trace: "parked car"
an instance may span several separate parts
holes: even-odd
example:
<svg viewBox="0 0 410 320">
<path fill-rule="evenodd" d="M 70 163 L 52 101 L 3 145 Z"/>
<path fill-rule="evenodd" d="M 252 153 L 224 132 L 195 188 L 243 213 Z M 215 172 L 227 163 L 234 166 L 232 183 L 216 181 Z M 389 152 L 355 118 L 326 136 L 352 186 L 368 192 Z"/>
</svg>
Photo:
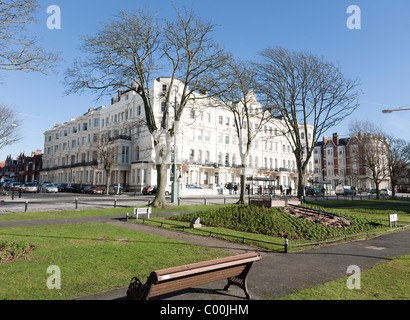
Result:
<svg viewBox="0 0 410 320">
<path fill-rule="evenodd" d="M 19 191 L 20 189 L 23 185 L 22 183 L 18 182 L 14 182 L 10 184 L 10 191 Z"/>
<path fill-rule="evenodd" d="M 156 186 L 147 186 L 143 188 L 142 192 L 145 196 L 146 195 L 156 194 L 157 188 Z M 172 191 L 172 187 L 171 185 L 167 185 L 165 188 L 165 195 L 171 195 Z"/>
<path fill-rule="evenodd" d="M 342 195 L 346 196 L 351 195 L 356 196 L 357 193 L 355 189 L 354 189 L 350 186 L 337 185 L 335 189 L 335 194 L 338 195 Z"/>
<path fill-rule="evenodd" d="M 66 188 L 66 191 L 69 192 L 77 193 L 81 192 L 81 188 L 79 184 L 68 184 Z"/>
<path fill-rule="evenodd" d="M 29 183 L 27 183 L 23 185 L 21 189 L 23 190 L 21 191 L 27 193 L 31 192 L 35 192 L 34 193 L 38 192 L 38 187 L 37 183 L 33 182 Z"/>
<path fill-rule="evenodd" d="M 10 190 L 10 185 L 14 182 L 16 181 L 12 181 L 8 180 L 10 181 L 5 181 L 3 184 L 3 188 L 6 190 Z"/>
<path fill-rule="evenodd" d="M 371 189 L 370 192 L 370 194 L 376 194 L 377 192 L 377 190 L 375 189 Z"/>
<path fill-rule="evenodd" d="M 59 183 L 55 186 L 57 187 L 59 192 L 63 192 L 67 191 L 67 184 Z"/>
<path fill-rule="evenodd" d="M 156 193 L 156 186 L 147 186 L 143 188 L 142 193 L 145 195 L 151 195 Z"/>
<path fill-rule="evenodd" d="M 188 189 L 202 189 L 202 187 L 196 186 L 197 185 L 187 184 L 186 187 Z"/>
<path fill-rule="evenodd" d="M 321 188 L 308 188 L 306 191 L 306 196 L 323 196 L 323 193 Z"/>
<path fill-rule="evenodd" d="M 103 194 L 103 189 L 92 186 L 87 186 L 82 189 L 82 193 L 89 194 Z"/>
<path fill-rule="evenodd" d="M 109 186 L 109 194 L 118 194 L 118 184 L 113 184 Z M 121 194 L 123 190 L 123 188 L 120 184 L 119 190 L 119 194 Z"/>
<path fill-rule="evenodd" d="M 381 189 L 380 191 L 380 195 L 385 195 L 390 196 L 392 195 L 392 191 L 389 189 Z"/>
<path fill-rule="evenodd" d="M 58 192 L 58 188 L 53 184 L 47 184 L 43 187 L 45 187 L 45 192 L 48 193 L 56 193 Z"/>
</svg>

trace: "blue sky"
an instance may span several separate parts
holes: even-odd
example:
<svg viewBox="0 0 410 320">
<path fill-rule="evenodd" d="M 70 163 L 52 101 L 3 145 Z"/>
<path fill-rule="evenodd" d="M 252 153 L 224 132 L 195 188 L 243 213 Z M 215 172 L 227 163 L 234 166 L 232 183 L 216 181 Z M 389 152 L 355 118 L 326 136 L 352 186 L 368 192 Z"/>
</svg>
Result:
<svg viewBox="0 0 410 320">
<path fill-rule="evenodd" d="M 260 50 L 270 46 L 281 46 L 288 49 L 310 51 L 340 65 L 346 77 L 359 79 L 363 85 L 359 108 L 339 125 L 326 133 L 327 137 L 336 131 L 342 136 L 347 136 L 349 123 L 354 120 L 369 120 L 382 126 L 388 132 L 399 138 L 409 140 L 410 111 L 402 111 L 383 115 L 382 110 L 410 105 L 409 77 L 410 73 L 410 1 L 406 0 L 347 0 L 252 0 L 206 0 L 174 0 L 175 7 L 192 7 L 200 17 L 218 24 L 213 37 L 241 59 L 253 59 Z M 0 162 L 10 154 L 15 157 L 21 152 L 28 154 L 38 149 L 43 150 L 43 132 L 58 124 L 83 114 L 88 108 L 110 103 L 108 99 L 96 102 L 96 96 L 89 94 L 65 96 L 63 78 L 64 71 L 80 53 L 78 49 L 81 36 L 93 34 L 100 23 L 108 20 L 121 10 L 130 10 L 147 6 L 152 10 L 158 10 L 160 17 L 174 14 L 170 0 L 119 0 L 115 1 L 97 0 L 41 0 L 37 16 L 39 23 L 31 28 L 41 39 L 42 46 L 51 51 L 59 51 L 65 61 L 57 69 L 58 75 L 46 76 L 38 73 L 10 72 L 1 71 L 0 101 L 14 108 L 22 122 L 21 129 L 22 141 L 0 150 Z M 61 10 L 61 30 L 49 30 L 46 25 L 49 14 L 45 11 L 49 5 L 58 5 Z M 346 11 L 351 4 L 361 8 L 361 30 L 349 30 L 345 23 L 350 15 Z"/>
</svg>

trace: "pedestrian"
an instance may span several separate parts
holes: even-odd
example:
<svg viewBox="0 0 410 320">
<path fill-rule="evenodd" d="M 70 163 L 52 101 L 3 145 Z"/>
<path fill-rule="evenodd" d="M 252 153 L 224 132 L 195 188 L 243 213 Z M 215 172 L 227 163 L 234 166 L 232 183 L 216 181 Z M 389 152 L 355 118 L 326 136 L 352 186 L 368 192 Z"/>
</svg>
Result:
<svg viewBox="0 0 410 320">
<path fill-rule="evenodd" d="M 235 196 L 237 194 L 238 186 L 236 183 L 234 186 L 234 190 Z"/>
<path fill-rule="evenodd" d="M 280 186 L 280 193 L 282 196 L 283 192 L 283 188 L 281 184 Z"/>
<path fill-rule="evenodd" d="M 290 185 L 289 188 L 289 193 L 291 196 L 292 189 Z"/>
</svg>

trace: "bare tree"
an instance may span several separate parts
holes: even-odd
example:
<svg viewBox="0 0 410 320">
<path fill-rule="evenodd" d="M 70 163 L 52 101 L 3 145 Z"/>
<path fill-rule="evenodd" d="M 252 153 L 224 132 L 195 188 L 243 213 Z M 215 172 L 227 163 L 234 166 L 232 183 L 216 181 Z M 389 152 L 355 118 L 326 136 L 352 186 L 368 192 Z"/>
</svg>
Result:
<svg viewBox="0 0 410 320">
<path fill-rule="evenodd" d="M 371 178 L 375 185 L 376 189 L 376 198 L 380 199 L 380 184 L 389 177 L 389 160 L 390 147 L 384 131 L 378 126 L 369 121 L 360 122 L 359 120 L 351 123 L 349 129 L 351 136 L 357 140 L 357 153 L 352 155 L 353 159 L 357 159 L 358 165 L 363 165 L 370 174 Z"/>
<path fill-rule="evenodd" d="M 99 137 L 97 138 L 97 142 L 96 146 L 98 166 L 103 168 L 105 173 L 106 179 L 106 194 L 109 195 L 109 187 L 111 183 L 111 175 L 113 171 L 113 168 L 115 164 L 115 148 L 113 145 L 113 143 L 108 131 L 101 133 Z"/>
<path fill-rule="evenodd" d="M 271 111 L 266 108 L 262 108 L 256 99 L 255 88 L 256 90 L 256 74 L 252 64 L 246 61 L 242 61 L 231 56 L 226 62 L 225 66 L 219 70 L 219 74 L 220 82 L 217 88 L 216 99 L 213 104 L 217 107 L 221 107 L 231 112 L 233 116 L 235 128 L 238 139 L 239 154 L 241 159 L 240 195 L 238 203 L 242 204 L 246 203 L 245 190 L 249 155 L 251 150 L 252 142 L 256 137 L 263 127 L 271 118 Z"/>
<path fill-rule="evenodd" d="M 386 141 L 389 147 L 387 159 L 388 163 L 388 172 L 389 174 L 392 193 L 391 197 L 394 199 L 395 197 L 395 188 L 400 178 L 404 176 L 406 172 L 406 170 L 410 164 L 410 143 L 403 139 L 396 138 L 391 135 L 386 135 Z"/>
<path fill-rule="evenodd" d="M 46 51 L 38 45 L 39 41 L 37 37 L 28 35 L 27 28 L 30 24 L 36 23 L 35 12 L 39 7 L 38 0 L 7 0 L 5 1 L 0 1 L 0 69 L 7 70 L 19 70 L 29 72 L 40 72 L 44 74 L 49 74 L 55 64 L 59 59 L 57 54 Z"/>
<path fill-rule="evenodd" d="M 9 107 L 0 103 L 0 150 L 6 146 L 19 141 L 21 138 L 19 134 L 19 121 L 18 121 L 14 111 Z"/>
<path fill-rule="evenodd" d="M 306 169 L 317 141 L 327 130 L 339 123 L 354 111 L 358 105 L 358 82 L 345 78 L 340 69 L 332 63 L 310 53 L 302 52 L 294 52 L 281 48 L 267 48 L 259 53 L 260 61 L 255 64 L 259 77 L 259 92 L 263 98 L 261 101 L 275 109 L 276 115 L 282 118 L 284 125 L 283 133 L 293 147 L 298 173 L 298 197 L 302 197 L 304 190 L 304 180 Z M 312 126 L 313 130 L 308 129 Z"/>
<path fill-rule="evenodd" d="M 115 20 L 102 26 L 95 36 L 88 36 L 83 39 L 82 51 L 88 55 L 85 59 L 76 61 L 72 67 L 66 71 L 66 82 L 69 93 L 80 92 L 85 89 L 94 90 L 100 94 L 112 94 L 117 90 L 129 90 L 135 92 L 143 101 L 147 128 L 151 135 L 156 153 L 157 185 L 157 193 L 152 205 L 158 207 L 167 206 L 165 198 L 166 176 L 166 171 L 169 164 L 170 154 L 169 141 L 174 136 L 176 127 L 188 102 L 193 99 L 199 98 L 198 92 L 212 88 L 214 70 L 218 68 L 223 60 L 223 50 L 209 37 L 216 25 L 210 23 L 203 23 L 192 11 L 178 10 L 176 20 L 172 21 L 167 20 L 161 25 L 156 15 L 150 14 L 148 10 L 141 10 L 131 13 L 121 11 Z M 170 75 L 166 93 L 161 99 L 165 106 L 160 118 L 156 118 L 155 102 L 159 97 L 155 97 L 151 91 L 151 86 L 156 76 L 160 70 L 164 70 Z M 170 112 L 172 107 L 174 112 Z"/>
</svg>

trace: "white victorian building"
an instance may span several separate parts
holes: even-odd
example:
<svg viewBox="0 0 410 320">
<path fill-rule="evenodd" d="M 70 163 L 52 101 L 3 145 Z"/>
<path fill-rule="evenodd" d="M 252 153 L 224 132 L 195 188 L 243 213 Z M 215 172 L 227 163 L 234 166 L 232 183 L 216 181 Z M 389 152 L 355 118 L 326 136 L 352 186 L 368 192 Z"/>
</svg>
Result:
<svg viewBox="0 0 410 320">
<path fill-rule="evenodd" d="M 105 186 L 107 178 L 99 156 L 98 140 L 102 133 L 108 133 L 113 153 L 113 166 L 111 182 L 139 192 L 144 186 L 156 184 L 155 151 L 153 147 L 153 139 L 146 126 L 143 102 L 137 93 L 130 91 L 118 93 L 117 97 L 112 99 L 111 105 L 92 108 L 82 115 L 45 132 L 43 167 L 40 177 L 41 182 L 48 181 L 55 183 L 69 183 Z M 180 122 L 176 137 L 176 150 L 177 176 L 184 185 L 194 185 L 206 188 L 220 184 L 224 185 L 230 182 L 240 183 L 241 161 L 238 145 L 239 141 L 235 127 L 233 114 L 228 110 L 213 105 L 210 98 L 197 100 L 188 103 Z M 248 177 L 268 178 L 277 189 L 281 185 L 285 188 L 290 187 L 295 191 L 297 186 L 297 171 L 292 147 L 284 135 L 280 134 L 283 125 L 280 120 L 275 119 L 266 124 L 253 141 L 251 151 L 248 158 Z M 154 79 L 151 91 L 154 111 L 157 119 L 161 118 L 164 107 L 164 94 L 168 89 L 169 78 Z M 308 179 L 312 180 L 313 172 L 313 157 L 307 169 Z M 170 164 L 167 177 L 170 185 L 172 181 Z M 255 100 L 254 113 L 260 107 Z M 178 91 L 171 87 L 173 93 Z M 174 110 L 171 105 L 170 112 Z"/>
</svg>

